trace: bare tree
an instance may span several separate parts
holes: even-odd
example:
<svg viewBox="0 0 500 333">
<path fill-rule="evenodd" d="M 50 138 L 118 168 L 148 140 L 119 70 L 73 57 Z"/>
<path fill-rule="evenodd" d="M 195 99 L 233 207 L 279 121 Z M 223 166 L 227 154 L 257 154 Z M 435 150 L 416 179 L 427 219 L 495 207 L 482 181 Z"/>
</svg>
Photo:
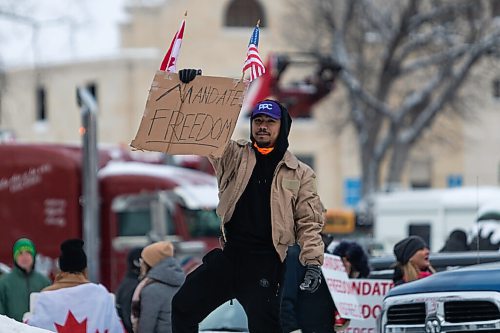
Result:
<svg viewBox="0 0 500 333">
<path fill-rule="evenodd" d="M 65 7 L 58 12 L 47 14 L 42 9 L 44 4 L 33 0 L 4 0 L 0 2 L 0 24 L 7 24 L 8 28 L 3 25 L 0 28 L 0 129 L 4 125 L 8 112 L 2 104 L 4 95 L 7 88 L 7 82 L 6 67 L 2 58 L 3 52 L 8 50 L 2 48 L 9 43 L 4 42 L 6 38 L 21 40 L 26 35 L 31 36 L 29 45 L 31 50 L 32 63 L 35 68 L 36 81 L 40 79 L 37 70 L 37 66 L 41 56 L 40 47 L 43 47 L 39 41 L 42 28 L 59 27 L 69 30 L 70 43 L 73 44 L 74 35 L 77 30 L 86 23 L 88 15 L 85 10 L 85 6 L 76 1 L 69 2 L 59 1 L 59 3 L 51 2 L 50 6 L 53 8 Z M 79 10 L 73 9 L 73 14 L 69 12 L 65 12 L 71 5 Z M 74 45 L 71 45 L 68 53 L 73 52 Z M 28 64 L 29 55 L 24 59 Z"/>
<path fill-rule="evenodd" d="M 493 19 L 491 11 L 494 1 L 453 0 L 312 0 L 306 1 L 290 0 L 296 24 L 309 34 L 310 50 L 328 52 L 343 68 L 339 79 L 348 91 L 349 107 L 349 122 L 356 128 L 362 170 L 363 196 L 369 195 L 381 188 L 381 162 L 390 161 L 386 185 L 399 182 L 411 151 L 422 136 L 423 131 L 432 126 L 437 117 L 453 102 L 474 66 L 484 57 L 492 54 L 500 43 L 500 27 L 499 18 Z"/>
</svg>

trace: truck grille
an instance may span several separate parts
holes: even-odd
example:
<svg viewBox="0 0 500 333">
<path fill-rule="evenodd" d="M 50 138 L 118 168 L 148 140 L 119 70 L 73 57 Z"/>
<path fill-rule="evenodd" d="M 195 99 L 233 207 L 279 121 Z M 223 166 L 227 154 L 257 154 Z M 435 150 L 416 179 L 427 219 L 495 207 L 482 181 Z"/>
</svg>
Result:
<svg viewBox="0 0 500 333">
<path fill-rule="evenodd" d="M 500 313 L 498 307 L 493 302 L 487 301 L 449 301 L 444 303 L 445 316 L 445 320 L 451 323 L 470 322 L 494 320 L 500 319 Z"/>
<path fill-rule="evenodd" d="M 402 304 L 394 305 L 389 308 L 387 312 L 387 325 L 394 325 L 409 324 L 407 325 L 424 324 L 425 322 L 426 314 L 425 307 L 425 303 L 414 303 L 410 304 Z"/>
</svg>

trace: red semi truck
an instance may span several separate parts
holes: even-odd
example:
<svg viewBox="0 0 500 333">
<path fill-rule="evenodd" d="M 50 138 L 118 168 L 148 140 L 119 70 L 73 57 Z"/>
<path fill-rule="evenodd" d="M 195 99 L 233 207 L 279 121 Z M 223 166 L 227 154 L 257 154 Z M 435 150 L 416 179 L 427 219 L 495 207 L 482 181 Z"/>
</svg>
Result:
<svg viewBox="0 0 500 333">
<path fill-rule="evenodd" d="M 219 221 L 214 210 L 217 204 L 217 189 L 215 177 L 198 171 L 172 166 L 131 161 L 131 157 L 121 155 L 120 159 L 129 161 L 116 161 L 114 152 L 107 150 L 99 150 L 100 239 L 100 281 L 112 291 L 116 289 L 126 270 L 126 255 L 129 249 L 135 246 L 143 246 L 154 240 L 167 238 L 177 243 L 179 256 L 198 255 L 218 245 Z M 82 237 L 83 225 L 81 199 L 82 194 L 81 149 L 76 147 L 48 144 L 23 144 L 9 143 L 0 145 L 0 245 L 0 262 L 12 264 L 12 245 L 19 237 L 27 237 L 33 240 L 45 266 L 55 269 L 60 243 L 67 238 Z"/>
</svg>

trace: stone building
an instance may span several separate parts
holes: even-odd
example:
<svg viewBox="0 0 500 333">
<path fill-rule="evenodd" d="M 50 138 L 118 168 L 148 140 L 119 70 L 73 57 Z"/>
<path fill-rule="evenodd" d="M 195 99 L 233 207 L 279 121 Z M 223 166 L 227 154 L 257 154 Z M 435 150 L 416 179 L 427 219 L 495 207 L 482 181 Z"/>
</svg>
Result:
<svg viewBox="0 0 500 333">
<path fill-rule="evenodd" d="M 107 58 L 67 63 L 46 64 L 31 68 L 10 69 L 6 72 L 5 85 L 0 111 L 0 128 L 13 131 L 17 139 L 22 141 L 79 142 L 80 115 L 75 100 L 76 86 L 85 86 L 95 93 L 99 107 L 99 142 L 128 145 L 137 131 L 153 75 L 158 68 L 174 34 L 187 11 L 187 24 L 177 68 L 202 68 L 204 75 L 239 77 L 251 33 L 257 19 L 261 19 L 260 53 L 264 59 L 272 52 L 294 52 L 283 33 L 291 23 L 286 15 L 284 0 L 269 1 L 247 0 L 181 0 L 158 1 L 134 0 L 127 3 L 128 20 L 121 25 L 121 51 Z M 500 185 L 500 131 L 496 130 L 500 122 L 500 67 L 490 71 L 484 65 L 478 67 L 474 74 L 481 74 L 482 80 L 470 79 L 463 89 L 477 91 L 480 97 L 472 107 L 477 111 L 472 118 L 448 117 L 446 112 L 426 135 L 424 140 L 412 154 L 401 185 L 405 187 L 434 187 Z M 294 119 L 290 141 L 290 149 L 313 166 L 317 173 L 319 182 L 318 188 L 326 207 L 352 206 L 359 198 L 359 183 L 360 171 L 355 132 L 347 126 L 341 133 L 333 130 L 332 115 L 346 107 L 344 90 L 338 85 L 337 89 L 317 105 L 309 118 Z M 242 117 L 234 134 L 235 138 L 248 137 L 249 119 Z M 434 133 L 446 133 L 447 140 L 437 143 Z"/>
</svg>

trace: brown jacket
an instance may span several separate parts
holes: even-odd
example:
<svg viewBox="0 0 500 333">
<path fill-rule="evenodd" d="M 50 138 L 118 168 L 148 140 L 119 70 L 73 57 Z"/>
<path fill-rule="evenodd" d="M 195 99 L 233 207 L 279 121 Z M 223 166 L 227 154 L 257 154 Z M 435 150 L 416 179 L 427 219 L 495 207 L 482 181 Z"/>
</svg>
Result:
<svg viewBox="0 0 500 333">
<path fill-rule="evenodd" d="M 42 291 L 48 291 L 55 290 L 72 287 L 91 282 L 87 278 L 87 276 L 83 273 L 75 273 L 61 272 L 56 276 L 53 284 L 43 289 Z"/>
<path fill-rule="evenodd" d="M 320 235 L 323 225 L 323 206 L 317 193 L 316 176 L 311 168 L 297 159 L 291 152 L 287 151 L 277 166 L 271 187 L 271 211 L 272 237 L 274 246 L 282 261 L 285 259 L 288 246 L 293 245 L 297 240 L 302 250 L 299 257 L 302 264 L 322 265 L 324 248 Z M 240 139 L 236 142 L 231 140 L 226 147 L 221 158 L 209 157 L 215 169 L 219 187 L 219 204 L 217 208 L 217 214 L 222 218 L 222 226 L 230 220 L 237 202 L 246 188 L 256 163 L 255 154 L 248 141 Z"/>
</svg>

